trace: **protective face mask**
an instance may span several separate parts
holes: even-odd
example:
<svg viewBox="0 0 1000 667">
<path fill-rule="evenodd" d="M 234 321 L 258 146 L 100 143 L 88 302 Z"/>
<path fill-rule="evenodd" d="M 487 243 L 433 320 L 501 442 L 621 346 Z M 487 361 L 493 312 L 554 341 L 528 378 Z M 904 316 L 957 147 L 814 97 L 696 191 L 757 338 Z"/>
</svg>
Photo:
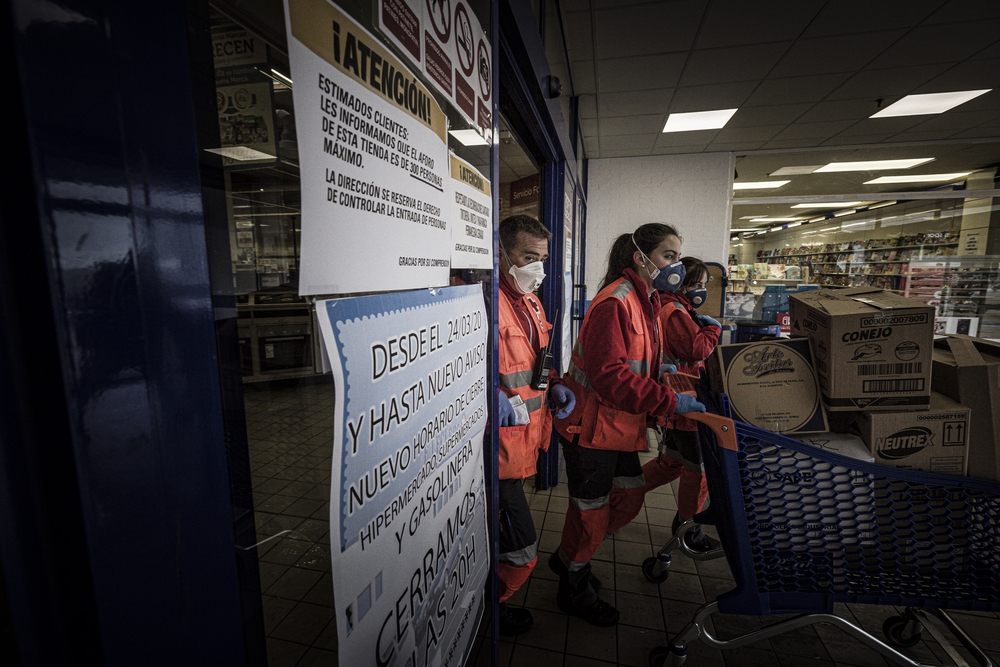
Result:
<svg viewBox="0 0 1000 667">
<path fill-rule="evenodd" d="M 632 239 L 634 245 L 639 251 L 647 265 L 646 270 L 652 282 L 652 286 L 657 290 L 670 293 L 674 293 L 681 285 L 685 277 L 686 271 L 683 263 L 679 260 L 662 268 L 657 267 L 645 254 L 638 246 L 635 241 L 633 235 Z M 652 270 L 648 267 L 653 266 Z"/>
<path fill-rule="evenodd" d="M 533 262 L 521 267 L 515 266 L 510 260 L 505 250 L 501 247 L 509 266 L 508 272 L 511 276 L 518 293 L 525 294 L 535 291 L 542 283 L 546 275 L 544 269 L 544 264 L 540 261 Z"/>
<path fill-rule="evenodd" d="M 689 302 L 696 308 L 700 307 L 707 299 L 707 289 L 695 289 L 686 291 L 686 296 Z"/>
</svg>

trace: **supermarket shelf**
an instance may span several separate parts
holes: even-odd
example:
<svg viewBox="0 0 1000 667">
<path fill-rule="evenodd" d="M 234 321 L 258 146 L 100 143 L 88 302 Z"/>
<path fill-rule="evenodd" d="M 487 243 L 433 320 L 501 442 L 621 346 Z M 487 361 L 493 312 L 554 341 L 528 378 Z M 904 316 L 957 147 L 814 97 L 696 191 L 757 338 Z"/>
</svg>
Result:
<svg viewBox="0 0 1000 667">
<path fill-rule="evenodd" d="M 847 249 L 841 250 L 827 250 L 808 253 L 794 253 L 762 257 L 757 259 L 775 259 L 819 255 L 845 253 L 857 253 L 920 248 L 951 247 L 956 247 L 960 244 L 957 242 L 950 242 L 946 243 L 942 243 L 915 245 L 891 246 L 882 246 L 870 248 Z"/>
</svg>

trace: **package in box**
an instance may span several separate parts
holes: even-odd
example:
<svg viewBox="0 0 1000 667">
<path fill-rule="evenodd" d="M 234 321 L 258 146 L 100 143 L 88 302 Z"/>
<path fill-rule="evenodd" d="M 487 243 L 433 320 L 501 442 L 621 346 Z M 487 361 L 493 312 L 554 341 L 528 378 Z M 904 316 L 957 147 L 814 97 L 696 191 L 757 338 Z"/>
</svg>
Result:
<svg viewBox="0 0 1000 667">
<path fill-rule="evenodd" d="M 931 351 L 933 342 L 934 308 L 924 303 L 902 297 L 894 293 L 867 287 L 839 290 L 823 289 L 793 294 L 790 298 L 791 336 L 808 336 L 813 342 L 821 388 L 827 408 L 832 411 L 927 409 L 930 398 Z"/>
<path fill-rule="evenodd" d="M 821 449 L 870 463 L 875 463 L 875 458 L 863 440 L 857 434 L 826 432 L 806 435 L 796 436 L 797 440 Z"/>
<path fill-rule="evenodd" d="M 970 414 L 969 408 L 937 392 L 931 394 L 928 411 L 874 412 L 858 412 L 854 414 L 854 423 L 864 441 L 874 456 L 876 463 L 904 469 L 946 474 L 965 475 L 967 470 Z"/>
<path fill-rule="evenodd" d="M 936 340 L 933 352 L 933 389 L 970 408 L 968 477 L 1000 481 L 1000 343 L 959 335 L 952 335 Z"/>
<path fill-rule="evenodd" d="M 727 393 L 736 419 L 778 433 L 800 433 L 823 432 L 828 430 L 822 403 L 809 340 L 804 338 L 752 342 L 718 346 L 706 364 L 713 388 Z"/>
</svg>

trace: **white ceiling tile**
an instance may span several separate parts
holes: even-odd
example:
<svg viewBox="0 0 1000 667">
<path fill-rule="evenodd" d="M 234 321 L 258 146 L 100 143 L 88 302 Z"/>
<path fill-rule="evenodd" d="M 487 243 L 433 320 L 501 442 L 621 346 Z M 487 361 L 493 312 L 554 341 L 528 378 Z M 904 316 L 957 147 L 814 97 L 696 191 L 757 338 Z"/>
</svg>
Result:
<svg viewBox="0 0 1000 667">
<path fill-rule="evenodd" d="M 719 131 L 713 143 L 717 143 L 722 142 L 726 143 L 753 142 L 763 143 L 771 139 L 780 132 L 785 129 L 786 125 L 771 125 L 767 126 L 761 126 L 741 127 L 731 128 L 727 126 Z"/>
<path fill-rule="evenodd" d="M 601 157 L 606 158 L 637 157 L 646 156 L 650 155 L 650 149 L 611 149 L 601 151 Z"/>
<path fill-rule="evenodd" d="M 579 113 L 581 118 L 597 118 L 597 112 L 596 95 L 581 95 L 579 99 Z"/>
<path fill-rule="evenodd" d="M 824 0 L 770 0 L 766 2 L 748 2 L 744 0 L 715 0 L 710 7 L 698 37 L 697 49 L 796 39 L 826 2 Z"/>
<path fill-rule="evenodd" d="M 784 78 L 772 78 L 762 81 L 750 97 L 746 101 L 746 106 L 767 106 L 811 102 L 817 102 L 823 99 L 849 77 L 850 73 L 837 73 L 808 76 L 800 76 Z"/>
<path fill-rule="evenodd" d="M 680 132 L 670 133 L 662 133 L 656 138 L 655 147 L 678 146 L 706 145 L 712 142 L 718 133 L 718 130 L 703 130 L 699 131 Z"/>
<path fill-rule="evenodd" d="M 871 63 L 872 68 L 896 67 L 946 62 L 955 63 L 969 57 L 995 41 L 1000 30 L 1000 19 L 928 26 L 921 26 L 912 30 Z"/>
<path fill-rule="evenodd" d="M 676 87 L 687 58 L 687 53 L 677 53 L 603 60 L 597 61 L 597 81 L 601 93 Z"/>
<path fill-rule="evenodd" d="M 799 123 L 789 126 L 775 137 L 776 140 L 811 139 L 825 139 L 838 133 L 850 126 L 855 121 L 825 121 L 827 122 L 809 123 Z"/>
<path fill-rule="evenodd" d="M 874 27 L 880 29 L 909 28 L 918 24 L 926 17 L 943 4 L 943 0 L 852 0 L 838 0 L 828 3 L 816 17 L 803 34 L 805 38 L 854 33 L 861 29 L 870 29 Z"/>
<path fill-rule="evenodd" d="M 1000 58 L 1000 41 L 999 41 L 981 50 L 974 55 L 972 59 L 981 59 Z"/>
<path fill-rule="evenodd" d="M 856 73 L 828 96 L 830 100 L 868 98 L 872 100 L 880 98 L 887 99 L 912 93 L 916 87 L 930 80 L 948 69 L 948 64 L 931 64 L 918 66 L 883 69 L 867 69 Z"/>
<path fill-rule="evenodd" d="M 896 30 L 798 40 L 787 53 L 771 74 L 776 77 L 810 76 L 820 74 L 842 72 L 854 72 L 866 66 L 887 47 L 905 34 L 904 30 Z M 894 66 L 887 63 L 885 67 Z M 903 65 L 913 63 L 899 63 Z"/>
<path fill-rule="evenodd" d="M 883 142 L 891 136 L 891 133 L 885 133 L 862 135 L 846 135 L 842 133 L 836 135 L 820 144 L 825 146 L 836 145 L 840 146 L 845 145 L 859 145 Z"/>
<path fill-rule="evenodd" d="M 650 154 L 653 155 L 678 154 L 700 153 L 705 151 L 708 147 L 708 144 L 697 144 L 695 145 L 685 145 L 673 146 L 669 145 L 659 146 L 654 146 Z"/>
<path fill-rule="evenodd" d="M 975 20 L 993 18 L 1000 18 L 1000 3 L 978 0 L 953 0 L 948 2 L 925 21 L 926 24 L 945 23 L 951 23 L 957 19 L 966 20 Z"/>
<path fill-rule="evenodd" d="M 975 90 L 987 88 L 1000 89 L 1000 57 L 991 59 L 967 60 L 958 64 L 913 90 L 912 93 L 921 93 L 942 92 L 964 90 Z"/>
<path fill-rule="evenodd" d="M 591 15 L 588 11 L 580 13 L 565 14 L 564 25 L 566 33 L 566 42 L 571 60 L 588 60 L 593 59 L 593 36 L 591 22 Z"/>
<path fill-rule="evenodd" d="M 600 136 L 600 146 L 603 153 L 610 150 L 628 149 L 633 150 L 638 149 L 642 149 L 648 152 L 652 147 L 658 135 L 654 133 L 650 134 L 636 135 Z"/>
<path fill-rule="evenodd" d="M 595 12 L 595 24 L 597 35 L 596 48 L 599 59 L 683 51 L 690 50 L 708 0 L 680 0 L 675 2 L 649 4 L 626 7 L 616 7 Z"/>
<path fill-rule="evenodd" d="M 905 116 L 903 117 L 875 118 L 866 118 L 859 121 L 844 132 L 847 134 L 877 134 L 884 133 L 893 134 L 907 130 L 921 123 L 927 117 L 911 116 Z"/>
<path fill-rule="evenodd" d="M 595 119 L 588 119 L 580 118 L 580 124 L 581 132 L 584 138 L 593 137 L 598 137 L 598 121 Z"/>
<path fill-rule="evenodd" d="M 666 119 L 666 113 L 657 114 L 601 118 L 599 122 L 599 132 L 601 137 L 619 135 L 657 133 L 662 132 Z"/>
<path fill-rule="evenodd" d="M 804 148 L 816 146 L 815 139 L 774 139 L 764 145 L 763 148 L 767 150 L 774 149 L 797 148 Z"/>
<path fill-rule="evenodd" d="M 684 70 L 682 85 L 687 86 L 763 79 L 780 59 L 793 42 L 788 41 L 735 47 L 693 51 Z"/>
<path fill-rule="evenodd" d="M 864 120 L 879 110 L 874 99 L 856 99 L 854 100 L 844 100 L 822 101 L 818 103 L 797 119 L 796 123 L 805 123 L 835 120 Z"/>
<path fill-rule="evenodd" d="M 794 104 L 770 106 L 741 106 L 726 127 L 735 127 L 778 124 L 786 125 L 791 123 L 812 107 L 812 103 L 804 103 L 800 104 Z"/>
<path fill-rule="evenodd" d="M 748 151 L 760 149 L 763 145 L 763 142 L 724 143 L 713 142 L 708 146 L 707 150 L 711 152 L 731 152 Z"/>
<path fill-rule="evenodd" d="M 757 84 L 751 81 L 701 86 L 696 86 L 677 88 L 670 102 L 669 110 L 673 113 L 738 108 L 742 105 L 753 91 Z"/>
<path fill-rule="evenodd" d="M 912 127 L 916 131 L 959 131 L 975 127 L 1000 117 L 1000 110 L 964 111 L 953 110 L 938 115 L 925 117 L 924 121 Z"/>
<path fill-rule="evenodd" d="M 611 93 L 597 95 L 598 110 L 601 117 L 625 116 L 663 113 L 667 110 L 674 89 L 662 89 L 660 90 L 651 90 Z"/>
<path fill-rule="evenodd" d="M 596 93 L 596 87 L 595 66 L 593 61 L 576 61 L 571 63 L 571 68 L 574 90 L 574 94 L 579 95 Z"/>
</svg>

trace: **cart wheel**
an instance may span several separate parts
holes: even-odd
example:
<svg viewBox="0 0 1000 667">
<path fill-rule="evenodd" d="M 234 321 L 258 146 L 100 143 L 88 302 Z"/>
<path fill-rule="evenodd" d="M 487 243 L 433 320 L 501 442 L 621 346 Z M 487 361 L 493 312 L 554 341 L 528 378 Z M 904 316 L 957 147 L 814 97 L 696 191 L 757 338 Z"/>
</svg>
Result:
<svg viewBox="0 0 1000 667">
<path fill-rule="evenodd" d="M 643 561 L 641 570 L 648 581 L 658 584 L 666 581 L 669 575 L 668 563 L 661 574 L 656 574 L 655 570 L 658 560 L 656 557 L 649 557 Z"/>
<path fill-rule="evenodd" d="M 657 646 L 650 650 L 649 657 L 649 667 L 662 667 L 670 654 L 669 648 L 666 646 Z"/>
<path fill-rule="evenodd" d="M 882 628 L 884 634 L 887 639 L 889 644 L 895 648 L 906 648 L 913 647 L 921 641 L 921 632 L 916 632 L 910 637 L 903 637 L 903 631 L 908 621 L 904 616 L 897 615 L 887 618 L 884 622 Z"/>
</svg>

